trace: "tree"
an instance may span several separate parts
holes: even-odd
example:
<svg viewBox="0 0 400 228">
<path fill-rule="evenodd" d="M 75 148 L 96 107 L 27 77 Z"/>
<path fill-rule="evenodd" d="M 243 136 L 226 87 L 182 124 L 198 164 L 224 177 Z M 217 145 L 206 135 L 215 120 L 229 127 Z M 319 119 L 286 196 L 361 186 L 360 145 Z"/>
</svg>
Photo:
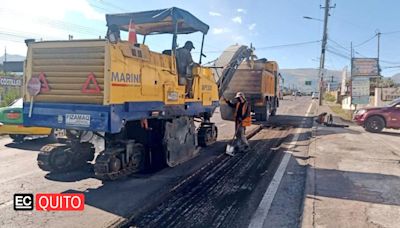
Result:
<svg viewBox="0 0 400 228">
<path fill-rule="evenodd" d="M 395 83 L 391 78 L 387 78 L 384 77 L 380 78 L 372 79 L 370 83 L 370 87 L 373 91 L 376 88 L 387 88 L 392 87 L 396 84 Z"/>
<path fill-rule="evenodd" d="M 15 88 L 9 88 L 8 90 L 3 92 L 2 94 L 3 98 L 1 103 L 0 106 L 2 107 L 7 106 L 15 100 L 19 98 L 20 98 L 21 95 L 20 94 L 19 89 Z"/>
</svg>

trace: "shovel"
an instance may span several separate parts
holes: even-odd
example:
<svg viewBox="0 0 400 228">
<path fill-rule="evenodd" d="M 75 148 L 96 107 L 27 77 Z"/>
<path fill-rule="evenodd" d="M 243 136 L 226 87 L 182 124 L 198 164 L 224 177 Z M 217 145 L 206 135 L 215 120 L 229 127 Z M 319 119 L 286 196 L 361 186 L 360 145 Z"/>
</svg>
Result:
<svg viewBox="0 0 400 228">
<path fill-rule="evenodd" d="M 241 123 L 237 125 L 237 127 L 234 135 L 230 143 L 227 144 L 226 150 L 225 152 L 227 155 L 234 156 L 235 146 L 233 145 L 236 138 L 237 132 Z"/>
</svg>

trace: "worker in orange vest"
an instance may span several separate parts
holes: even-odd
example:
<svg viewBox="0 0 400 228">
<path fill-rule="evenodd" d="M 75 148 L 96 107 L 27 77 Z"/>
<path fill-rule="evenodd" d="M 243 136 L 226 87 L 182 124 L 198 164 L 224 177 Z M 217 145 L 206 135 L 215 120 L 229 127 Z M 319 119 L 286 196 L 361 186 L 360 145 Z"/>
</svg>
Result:
<svg viewBox="0 0 400 228">
<path fill-rule="evenodd" d="M 241 92 L 237 92 L 235 98 L 235 102 L 232 102 L 224 98 L 225 101 L 230 107 L 235 108 L 234 116 L 235 118 L 235 124 L 236 136 L 234 144 L 236 149 L 239 151 L 248 151 L 250 148 L 248 141 L 245 135 L 245 130 L 246 126 L 250 126 L 251 125 L 251 121 L 250 108 L 246 99 L 243 93 Z"/>
</svg>

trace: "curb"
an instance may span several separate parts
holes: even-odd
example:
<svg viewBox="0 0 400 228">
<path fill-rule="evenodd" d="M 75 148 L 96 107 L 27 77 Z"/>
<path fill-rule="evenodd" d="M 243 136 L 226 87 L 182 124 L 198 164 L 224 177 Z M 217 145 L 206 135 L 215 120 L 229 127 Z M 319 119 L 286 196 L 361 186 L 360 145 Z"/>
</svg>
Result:
<svg viewBox="0 0 400 228">
<path fill-rule="evenodd" d="M 316 142 L 316 133 L 319 127 L 313 119 L 313 126 L 312 124 L 311 134 L 312 138 L 309 144 L 307 157 L 310 157 L 307 161 L 306 169 L 305 186 L 303 194 L 302 209 L 302 215 L 300 216 L 299 227 L 315 227 L 314 220 L 315 212 L 314 208 L 315 202 L 315 169 L 313 169 L 315 162 L 315 158 L 309 156 L 311 155 L 312 149 Z M 312 192 L 310 200 L 307 196 Z M 318 107 L 317 105 L 316 113 L 318 114 Z"/>
</svg>

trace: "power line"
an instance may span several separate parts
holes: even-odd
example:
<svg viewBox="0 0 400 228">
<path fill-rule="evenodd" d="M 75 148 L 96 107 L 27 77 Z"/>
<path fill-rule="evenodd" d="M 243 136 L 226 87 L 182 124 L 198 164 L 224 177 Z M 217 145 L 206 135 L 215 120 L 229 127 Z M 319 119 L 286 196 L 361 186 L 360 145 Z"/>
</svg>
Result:
<svg viewBox="0 0 400 228">
<path fill-rule="evenodd" d="M 351 52 L 350 49 L 345 47 L 339 43 L 329 38 L 327 39 L 332 42 L 338 46 L 339 47 L 343 49 L 344 50 L 348 51 L 350 53 Z"/>
<path fill-rule="evenodd" d="M 373 39 L 378 35 L 376 33 L 375 35 L 361 43 L 357 45 L 354 45 L 354 47 L 359 47 L 367 43 Z"/>
<path fill-rule="evenodd" d="M 267 49 L 276 48 L 284 47 L 299 46 L 310 44 L 317 43 L 321 42 L 321 40 L 317 40 L 315 41 L 311 41 L 296 43 L 287 44 L 271 46 L 261 47 L 257 48 L 257 50 Z"/>
<path fill-rule="evenodd" d="M 124 9 L 118 6 L 111 3 L 107 2 L 103 0 L 101 0 L 97 1 L 97 2 L 103 5 L 112 7 L 121 11 L 121 12 L 125 12 L 127 10 L 125 9 Z"/>
<path fill-rule="evenodd" d="M 98 36 L 99 34 L 103 34 L 106 32 L 94 28 L 80 25 L 60 20 L 57 20 L 50 18 L 40 16 L 33 19 L 36 22 L 43 25 L 48 25 L 53 28 L 72 32 L 71 31 L 82 34 L 93 35 Z M 17 14 L 21 13 L 18 10 L 3 8 L 0 7 L 0 11 L 3 13 L 13 14 Z"/>
<path fill-rule="evenodd" d="M 385 69 L 396 68 L 400 68 L 400 66 L 383 66 L 380 68 Z"/>
<path fill-rule="evenodd" d="M 338 46 L 350 53 L 351 53 L 351 50 L 345 47 L 339 43 L 333 40 L 328 38 L 328 39 Z M 359 52 L 353 49 L 353 51 L 356 55 L 357 54 L 362 57 L 366 57 L 366 56 Z"/>
<path fill-rule="evenodd" d="M 99 6 L 92 4 L 94 3 L 89 3 L 89 5 L 93 7 L 101 10 L 105 12 L 110 12 L 110 10 Z"/>
<path fill-rule="evenodd" d="M 301 46 L 309 44 L 317 43 L 321 42 L 321 40 L 317 40 L 315 41 L 311 41 L 295 43 L 285 44 L 269 46 L 259 47 L 255 49 L 258 50 L 271 49 L 276 48 L 283 48 L 290 47 Z M 206 53 L 221 53 L 225 50 L 212 50 L 210 51 L 206 51 Z M 192 52 L 195 53 L 199 53 L 197 52 Z"/>
<path fill-rule="evenodd" d="M 380 61 L 388 64 L 400 64 L 400 62 L 396 62 L 384 60 L 380 59 Z"/>
<path fill-rule="evenodd" d="M 385 32 L 380 34 L 386 35 L 395 34 L 396 33 L 400 33 L 400 30 L 396 30 L 398 31 Z"/>
<path fill-rule="evenodd" d="M 333 50 L 331 50 L 328 46 L 327 50 L 328 52 L 344 59 L 349 60 L 350 60 L 350 57 L 342 53 L 337 52 Z"/>
</svg>

